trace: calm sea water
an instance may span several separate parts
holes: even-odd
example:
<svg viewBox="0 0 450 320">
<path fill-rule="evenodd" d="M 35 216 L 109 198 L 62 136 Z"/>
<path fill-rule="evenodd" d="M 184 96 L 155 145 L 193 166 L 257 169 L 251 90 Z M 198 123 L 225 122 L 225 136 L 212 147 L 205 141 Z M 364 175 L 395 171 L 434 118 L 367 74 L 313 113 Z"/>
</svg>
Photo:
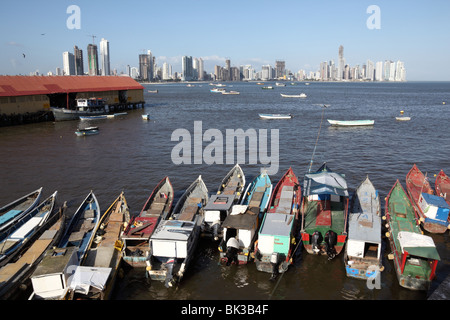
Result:
<svg viewBox="0 0 450 320">
<path fill-rule="evenodd" d="M 450 143 L 448 126 L 450 102 L 450 82 L 418 83 L 313 83 L 307 86 L 302 83 L 275 88 L 271 90 L 264 90 L 254 83 L 227 83 L 226 89 L 239 91 L 241 95 L 223 95 L 209 92 L 212 87 L 205 83 L 189 87 L 184 84 L 145 85 L 146 108 L 129 111 L 126 116 L 90 123 L 100 126 L 100 134 L 87 137 L 77 137 L 74 132 L 78 125 L 87 125 L 78 121 L 42 123 L 16 127 L 0 128 L 1 171 L 0 176 L 0 203 L 4 204 L 43 185 L 45 197 L 58 189 L 59 203 L 68 202 L 68 214 L 72 214 L 90 190 L 94 190 L 103 212 L 123 189 L 133 214 L 137 214 L 158 182 L 168 174 L 178 196 L 201 174 L 210 192 L 215 192 L 223 178 L 233 165 L 226 162 L 226 150 L 224 146 L 223 164 L 173 164 L 171 154 L 178 141 L 171 141 L 172 132 L 183 128 L 194 138 L 194 121 L 201 121 L 203 131 L 216 128 L 225 138 L 227 130 L 267 129 L 269 134 L 277 128 L 279 135 L 279 169 L 271 177 L 274 184 L 291 166 L 301 182 L 308 169 L 321 123 L 323 109 L 320 105 L 327 104 L 312 167 L 314 171 L 325 161 L 332 170 L 345 174 L 350 188 L 354 188 L 368 175 L 384 199 L 397 178 L 404 184 L 406 174 L 414 163 L 434 181 L 433 176 L 443 169 L 450 174 Z M 313 256 L 298 250 L 296 263 L 277 281 L 269 281 L 270 274 L 258 272 L 254 264 L 228 267 L 218 264 L 217 243 L 202 239 L 194 260 L 180 286 L 167 290 L 162 283 L 150 282 L 142 269 L 125 269 L 124 275 L 117 283 L 114 298 L 124 300 L 144 299 L 203 300 L 227 300 L 366 299 L 386 300 L 393 299 L 424 300 L 443 281 L 450 271 L 448 232 L 444 235 L 432 235 L 442 260 L 437 266 L 437 277 L 429 293 L 409 290 L 399 287 L 392 262 L 385 257 L 391 251 L 385 239 L 384 268 L 381 279 L 381 289 L 368 289 L 365 282 L 346 277 L 342 254 L 330 262 L 323 256 Z M 367 128 L 332 128 L 325 120 L 375 119 L 375 126 Z M 248 182 L 256 176 L 264 165 L 259 162 L 252 165 L 247 157 L 242 166 Z M 289 120 L 260 120 L 257 113 L 291 113 L 294 117 Z M 307 99 L 282 98 L 279 93 L 296 94 L 307 93 Z M 413 119 L 408 122 L 398 122 L 394 119 L 402 110 Z M 152 120 L 144 121 L 140 116 L 149 112 Z M 157 95 L 147 91 L 158 89 Z"/>
</svg>

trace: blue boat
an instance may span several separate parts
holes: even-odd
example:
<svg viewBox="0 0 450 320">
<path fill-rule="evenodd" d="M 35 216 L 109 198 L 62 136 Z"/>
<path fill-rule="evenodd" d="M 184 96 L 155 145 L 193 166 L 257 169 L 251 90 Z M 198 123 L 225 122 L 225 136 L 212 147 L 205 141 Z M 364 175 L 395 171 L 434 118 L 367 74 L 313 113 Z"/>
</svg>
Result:
<svg viewBox="0 0 450 320">
<path fill-rule="evenodd" d="M 23 217 L 30 211 L 36 207 L 40 200 L 42 191 L 42 187 L 22 197 L 17 199 L 10 203 L 0 208 L 0 240 L 4 239 L 9 233 L 9 228 L 12 226 Z"/>
<path fill-rule="evenodd" d="M 26 214 L 23 218 L 16 223 L 9 229 L 9 233 L 0 243 L 0 266 L 6 265 L 10 260 L 14 258 L 25 245 L 32 241 L 46 223 L 52 214 L 57 194 L 56 190 L 52 195 Z"/>
<path fill-rule="evenodd" d="M 245 264 L 254 259 L 253 252 L 255 242 L 258 235 L 258 231 L 263 217 L 267 209 L 272 191 L 272 184 L 268 174 L 264 171 L 254 179 L 248 186 L 239 205 L 234 205 L 232 209 L 231 214 L 226 217 L 223 223 L 223 237 L 219 246 L 220 256 L 220 261 L 224 262 L 228 265 L 232 264 Z"/>
</svg>

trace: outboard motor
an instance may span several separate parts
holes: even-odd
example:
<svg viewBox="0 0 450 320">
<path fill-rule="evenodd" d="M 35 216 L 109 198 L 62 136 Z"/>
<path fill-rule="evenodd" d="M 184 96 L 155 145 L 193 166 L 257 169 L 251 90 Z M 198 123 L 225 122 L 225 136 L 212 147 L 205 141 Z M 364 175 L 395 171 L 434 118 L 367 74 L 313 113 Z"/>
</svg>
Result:
<svg viewBox="0 0 450 320">
<path fill-rule="evenodd" d="M 325 237 L 326 249 L 326 250 L 328 257 L 329 260 L 333 259 L 336 255 L 337 254 L 336 251 L 335 246 L 337 243 L 337 235 L 334 231 L 330 230 L 326 233 Z"/>
<path fill-rule="evenodd" d="M 232 237 L 227 241 L 226 247 L 227 246 L 226 256 L 227 260 L 226 265 L 229 266 L 233 261 L 237 263 L 238 263 L 239 241 L 236 238 Z"/>
<path fill-rule="evenodd" d="M 220 224 L 220 220 L 216 220 L 212 225 L 213 226 L 211 226 L 214 239 L 216 242 L 219 238 Z"/>
<path fill-rule="evenodd" d="M 312 236 L 311 242 L 312 244 L 312 248 L 313 252 L 317 254 L 320 252 L 320 247 L 319 249 L 320 244 L 322 241 L 322 237 L 319 231 L 315 231 Z"/>
<path fill-rule="evenodd" d="M 272 266 L 272 271 L 271 280 L 275 279 L 277 277 L 278 273 L 279 258 L 279 254 L 277 252 L 273 252 L 270 258 L 270 262 Z"/>
<path fill-rule="evenodd" d="M 172 271 L 173 273 L 173 268 L 175 260 L 174 258 L 170 258 L 165 264 L 166 271 L 165 286 L 167 288 L 171 287 L 173 284 L 173 276 Z"/>
</svg>

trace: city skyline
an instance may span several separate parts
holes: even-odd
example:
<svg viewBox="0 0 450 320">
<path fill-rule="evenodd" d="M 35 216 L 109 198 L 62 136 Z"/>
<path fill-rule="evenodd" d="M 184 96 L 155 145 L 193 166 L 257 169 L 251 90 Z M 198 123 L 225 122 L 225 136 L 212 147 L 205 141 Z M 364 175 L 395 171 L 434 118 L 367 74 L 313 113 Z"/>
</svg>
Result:
<svg viewBox="0 0 450 320">
<path fill-rule="evenodd" d="M 3 12 L 5 16 L 0 22 L 6 31 L 1 35 L 4 58 L 0 61 L 0 74 L 28 74 L 37 70 L 42 74 L 63 67 L 62 52 L 72 52 L 75 45 L 84 52 L 86 70 L 87 45 L 92 43 L 92 35 L 97 36 L 96 47 L 100 47 L 100 38 L 108 39 L 110 49 L 110 72 L 127 73 L 128 67 L 139 67 L 139 55 L 151 50 L 156 63 L 161 68 L 165 63 L 171 66 L 174 72 L 181 72 L 183 56 L 202 58 L 205 72 L 214 73 L 214 65 L 224 66 L 226 60 L 232 60 L 232 66 L 251 65 L 255 69 L 260 69 L 265 65 L 274 65 L 276 61 L 285 61 L 285 68 L 295 73 L 301 70 L 316 72 L 324 61 L 334 60 L 340 66 L 337 49 L 341 44 L 345 49 L 345 61 L 350 66 L 362 65 L 369 61 L 402 61 L 408 70 L 407 80 L 450 81 L 450 67 L 445 63 L 450 47 L 445 30 L 449 30 L 450 23 L 445 15 L 450 10 L 450 3 L 438 0 L 434 6 L 428 6 L 421 1 L 399 1 L 394 4 L 386 1 L 348 1 L 336 3 L 332 1 L 304 4 L 298 1 L 281 1 L 274 4 L 268 1 L 246 2 L 229 1 L 221 4 L 198 0 L 192 6 L 176 0 L 169 3 L 151 3 L 136 1 L 128 3 L 113 3 L 109 6 L 104 2 L 77 1 L 80 19 L 80 29 L 69 29 L 67 25 L 72 15 L 68 9 L 72 4 L 66 0 L 50 6 L 26 1 L 6 3 Z M 379 7 L 380 29 L 371 29 L 367 26 L 372 14 L 367 10 L 373 3 Z M 215 15 L 224 6 L 229 9 L 226 21 L 219 20 Z M 14 12 L 21 12 L 26 23 L 19 23 L 14 17 Z M 279 21 L 279 15 L 272 14 L 274 7 L 284 14 L 284 18 Z M 196 19 L 185 18 L 196 12 Z M 150 24 L 141 19 L 147 15 Z"/>
</svg>

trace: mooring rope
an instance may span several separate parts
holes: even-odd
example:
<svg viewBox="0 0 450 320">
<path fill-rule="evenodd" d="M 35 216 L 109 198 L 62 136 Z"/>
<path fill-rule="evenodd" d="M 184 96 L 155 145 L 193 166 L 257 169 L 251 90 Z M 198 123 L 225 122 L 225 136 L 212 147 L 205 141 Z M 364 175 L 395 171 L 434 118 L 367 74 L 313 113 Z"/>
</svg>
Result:
<svg viewBox="0 0 450 320">
<path fill-rule="evenodd" d="M 310 168 L 309 166 L 308 173 L 312 172 L 311 171 L 312 165 L 313 164 L 313 160 L 315 153 L 319 138 L 324 116 L 324 112 L 326 107 L 324 104 L 321 119 L 321 120 L 318 133 L 315 144 L 313 152 L 310 163 Z"/>
</svg>

